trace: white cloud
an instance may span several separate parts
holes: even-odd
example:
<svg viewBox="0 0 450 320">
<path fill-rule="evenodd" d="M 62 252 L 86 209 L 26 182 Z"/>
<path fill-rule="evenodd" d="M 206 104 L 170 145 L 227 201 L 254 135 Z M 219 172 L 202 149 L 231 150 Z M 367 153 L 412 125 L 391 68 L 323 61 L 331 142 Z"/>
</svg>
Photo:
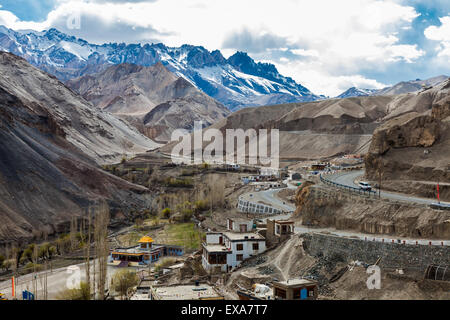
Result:
<svg viewBox="0 0 450 320">
<path fill-rule="evenodd" d="M 170 46 L 178 46 L 185 43 L 204 46 L 210 50 L 222 49 L 225 56 L 235 50 L 260 51 L 255 57 L 275 62 L 285 75 L 292 77 L 315 92 L 332 95 L 341 88 L 337 82 L 346 79 L 353 83 L 379 85 L 376 81 L 364 78 L 358 75 L 361 69 L 386 69 L 391 64 L 399 61 L 412 62 L 422 56 L 423 52 L 414 45 L 400 44 L 396 34 L 399 29 L 411 27 L 411 21 L 419 15 L 413 7 L 402 5 L 394 0 L 348 0 L 344 1 L 326 0 L 287 0 L 276 4 L 271 0 L 183 0 L 138 1 L 100 0 L 59 0 L 58 4 L 43 23 L 29 23 L 20 21 L 9 13 L 0 10 L 0 22 L 15 29 L 33 29 L 40 30 L 55 27 L 93 42 L 114 41 L 134 42 L 139 41 L 160 41 Z M 66 30 L 66 18 L 75 12 L 81 13 L 81 30 Z M 322 87 L 315 85 L 329 76 L 333 83 Z"/>
<path fill-rule="evenodd" d="M 297 78 L 303 79 L 302 84 L 315 93 L 321 93 L 333 97 L 338 95 L 351 87 L 365 88 L 370 89 L 380 89 L 386 87 L 388 84 L 381 83 L 373 79 L 368 79 L 358 74 L 344 75 L 337 75 L 331 74 L 319 66 L 316 66 L 315 63 L 296 63 L 289 62 L 285 63 L 280 63 L 276 65 L 280 72 L 284 74 L 295 74 Z"/>
<path fill-rule="evenodd" d="M 450 16 L 440 18 L 441 26 L 431 26 L 425 29 L 424 33 L 427 38 L 431 40 L 439 41 L 440 42 L 436 49 L 438 57 L 450 57 Z"/>
</svg>

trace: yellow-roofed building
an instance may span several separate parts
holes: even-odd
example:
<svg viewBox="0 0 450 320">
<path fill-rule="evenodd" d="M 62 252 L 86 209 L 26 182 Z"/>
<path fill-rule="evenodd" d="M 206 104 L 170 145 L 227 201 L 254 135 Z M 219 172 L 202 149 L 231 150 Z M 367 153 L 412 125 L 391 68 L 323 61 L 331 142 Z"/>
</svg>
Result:
<svg viewBox="0 0 450 320">
<path fill-rule="evenodd" d="M 154 241 L 151 237 L 147 236 L 143 236 L 138 242 L 140 244 L 140 248 L 143 249 L 150 249 L 152 248 L 152 244 Z"/>
<path fill-rule="evenodd" d="M 121 267 L 136 266 L 134 267 L 149 265 L 150 263 L 158 261 L 161 256 L 182 256 L 184 252 L 183 248 L 180 246 L 160 244 L 154 244 L 154 240 L 149 236 L 143 236 L 138 242 L 137 246 L 126 248 L 118 248 L 112 251 L 109 258 L 108 264 Z"/>
</svg>

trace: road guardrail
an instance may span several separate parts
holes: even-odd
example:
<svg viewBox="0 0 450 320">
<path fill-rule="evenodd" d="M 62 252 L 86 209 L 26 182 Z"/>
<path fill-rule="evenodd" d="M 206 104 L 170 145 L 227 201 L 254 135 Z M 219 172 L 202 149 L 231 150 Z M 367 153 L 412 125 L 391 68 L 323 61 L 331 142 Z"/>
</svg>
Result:
<svg viewBox="0 0 450 320">
<path fill-rule="evenodd" d="M 361 195 L 365 195 L 377 197 L 377 192 L 375 191 L 370 190 L 365 190 L 361 188 L 352 187 L 350 186 L 341 184 L 324 178 L 322 174 L 320 174 L 320 179 L 323 183 L 339 188 Z"/>
</svg>

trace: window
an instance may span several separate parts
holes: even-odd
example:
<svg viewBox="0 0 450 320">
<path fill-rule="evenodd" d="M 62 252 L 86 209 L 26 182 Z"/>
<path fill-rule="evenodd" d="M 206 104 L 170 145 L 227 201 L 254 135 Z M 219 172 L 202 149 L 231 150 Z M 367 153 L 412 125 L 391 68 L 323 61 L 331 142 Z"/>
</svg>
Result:
<svg viewBox="0 0 450 320">
<path fill-rule="evenodd" d="M 236 245 L 237 252 L 238 251 L 243 251 L 243 244 L 240 243 Z"/>
<path fill-rule="evenodd" d="M 259 250 L 259 243 L 253 243 L 252 248 L 253 246 L 253 250 Z"/>
<path fill-rule="evenodd" d="M 241 254 L 237 254 L 236 256 L 236 260 L 239 261 L 243 261 L 243 255 Z"/>
<path fill-rule="evenodd" d="M 209 255 L 208 263 L 211 264 L 226 264 L 226 254 L 213 254 Z"/>
<path fill-rule="evenodd" d="M 286 299 L 286 291 L 282 289 L 278 288 L 275 288 L 275 296 L 283 299 Z"/>
</svg>

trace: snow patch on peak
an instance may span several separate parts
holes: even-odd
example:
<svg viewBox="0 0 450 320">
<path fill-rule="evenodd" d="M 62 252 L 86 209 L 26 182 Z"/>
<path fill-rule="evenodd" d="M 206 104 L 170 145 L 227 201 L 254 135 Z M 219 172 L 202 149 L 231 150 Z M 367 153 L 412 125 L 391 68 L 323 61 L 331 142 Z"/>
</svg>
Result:
<svg viewBox="0 0 450 320">
<path fill-rule="evenodd" d="M 82 46 L 76 43 L 64 41 L 61 41 L 59 46 L 68 52 L 73 54 L 79 58 L 80 59 L 87 60 L 88 58 L 93 52 L 92 48 Z"/>
</svg>

